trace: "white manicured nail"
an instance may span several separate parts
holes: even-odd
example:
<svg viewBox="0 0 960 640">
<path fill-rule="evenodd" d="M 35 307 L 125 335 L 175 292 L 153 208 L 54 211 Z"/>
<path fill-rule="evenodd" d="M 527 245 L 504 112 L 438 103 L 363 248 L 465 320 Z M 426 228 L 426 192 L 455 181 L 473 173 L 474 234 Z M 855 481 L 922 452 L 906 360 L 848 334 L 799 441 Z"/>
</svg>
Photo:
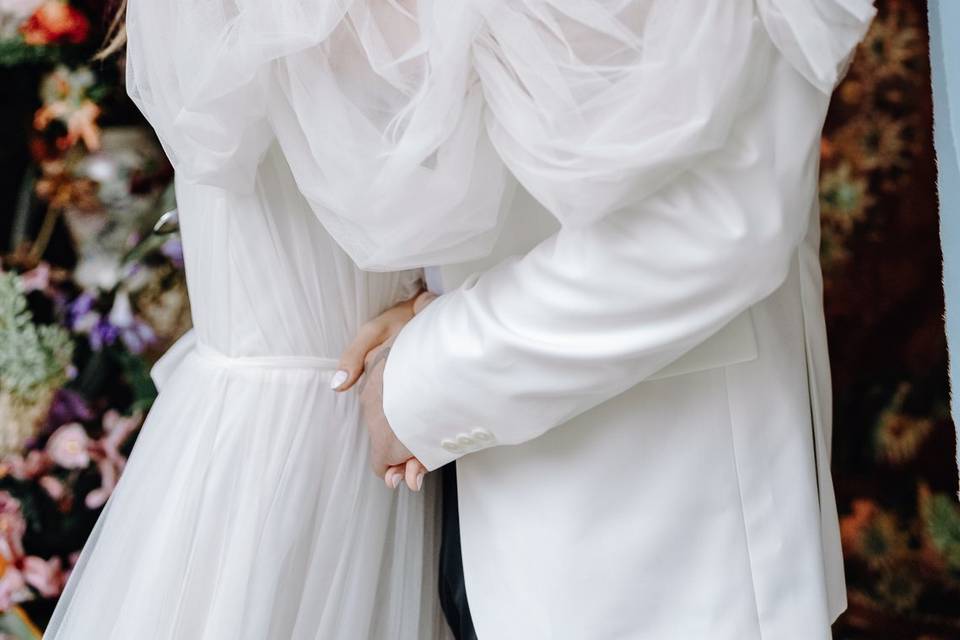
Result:
<svg viewBox="0 0 960 640">
<path fill-rule="evenodd" d="M 417 491 L 420 491 L 422 488 L 424 480 L 424 473 L 419 473 L 416 479 L 416 485 Z"/>
<path fill-rule="evenodd" d="M 330 384 L 331 389 L 335 390 L 345 383 L 349 376 L 348 372 L 344 370 L 338 370 L 331 379 Z"/>
<path fill-rule="evenodd" d="M 402 479 L 402 474 L 395 472 L 392 476 L 390 480 L 390 484 L 393 489 L 396 489 L 399 485 Z"/>
</svg>

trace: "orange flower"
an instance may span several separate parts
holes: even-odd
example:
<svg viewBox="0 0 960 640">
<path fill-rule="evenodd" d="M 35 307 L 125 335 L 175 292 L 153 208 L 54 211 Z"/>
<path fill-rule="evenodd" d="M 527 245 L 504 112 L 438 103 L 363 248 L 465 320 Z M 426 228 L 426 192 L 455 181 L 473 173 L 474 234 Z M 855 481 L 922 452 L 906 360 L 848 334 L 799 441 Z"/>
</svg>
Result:
<svg viewBox="0 0 960 640">
<path fill-rule="evenodd" d="M 97 151 L 100 147 L 100 131 L 96 122 L 101 112 L 100 107 L 87 98 L 77 107 L 73 107 L 65 102 L 57 102 L 46 105 L 40 108 L 34 116 L 34 125 L 36 129 L 42 131 L 54 120 L 60 119 L 66 126 L 67 134 L 56 141 L 57 146 L 61 151 L 65 151 L 72 147 L 79 141 L 83 141 L 88 150 Z"/>
<path fill-rule="evenodd" d="M 77 44 L 84 42 L 90 33 L 90 24 L 88 19 L 79 11 L 63 0 L 46 0 L 21 27 L 21 32 L 26 43 L 32 45 L 42 45 L 66 43 Z"/>
<path fill-rule="evenodd" d="M 862 560 L 872 568 L 888 568 L 907 551 L 908 536 L 894 515 L 881 509 L 874 501 L 859 499 L 852 502 L 852 513 L 842 517 L 840 521 L 841 539 L 845 554 L 849 557 L 856 557 Z"/>
</svg>

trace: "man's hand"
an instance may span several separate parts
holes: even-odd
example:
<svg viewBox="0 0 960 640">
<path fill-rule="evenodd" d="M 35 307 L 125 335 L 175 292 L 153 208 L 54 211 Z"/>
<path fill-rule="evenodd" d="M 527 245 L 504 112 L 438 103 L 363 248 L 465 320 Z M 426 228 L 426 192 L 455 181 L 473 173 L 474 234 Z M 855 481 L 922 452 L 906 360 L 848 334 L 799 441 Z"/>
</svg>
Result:
<svg viewBox="0 0 960 640">
<path fill-rule="evenodd" d="M 342 354 L 338 369 L 331 382 L 331 386 L 338 392 L 343 392 L 353 387 L 363 374 L 364 376 L 360 389 L 361 414 L 367 427 L 371 446 L 370 451 L 371 463 L 374 473 L 383 478 L 389 488 L 396 488 L 403 479 L 411 490 L 417 491 L 421 488 L 426 469 L 395 435 L 383 411 L 383 373 L 391 344 L 401 330 L 416 314 L 437 296 L 425 291 L 412 298 L 398 304 L 363 325 L 357 336 Z"/>
</svg>

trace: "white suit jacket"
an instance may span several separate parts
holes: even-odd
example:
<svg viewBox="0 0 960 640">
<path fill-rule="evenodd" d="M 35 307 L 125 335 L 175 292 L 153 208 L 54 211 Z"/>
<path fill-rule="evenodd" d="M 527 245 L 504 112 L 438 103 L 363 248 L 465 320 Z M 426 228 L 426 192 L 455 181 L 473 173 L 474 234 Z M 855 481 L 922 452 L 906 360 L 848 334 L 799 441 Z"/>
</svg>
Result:
<svg viewBox="0 0 960 640">
<path fill-rule="evenodd" d="M 820 134 L 829 98 L 772 46 L 765 87 L 743 114 L 724 148 L 635 208 L 622 210 L 588 227 L 562 230 L 529 194 L 520 189 L 495 254 L 485 261 L 443 268 L 444 294 L 402 330 L 384 371 L 384 410 L 397 435 L 430 470 L 458 461 L 461 530 L 467 594 L 480 640 L 549 638 L 677 640 L 828 639 L 830 624 L 846 605 L 836 509 L 829 471 L 831 405 L 820 271 L 817 184 Z"/>
</svg>

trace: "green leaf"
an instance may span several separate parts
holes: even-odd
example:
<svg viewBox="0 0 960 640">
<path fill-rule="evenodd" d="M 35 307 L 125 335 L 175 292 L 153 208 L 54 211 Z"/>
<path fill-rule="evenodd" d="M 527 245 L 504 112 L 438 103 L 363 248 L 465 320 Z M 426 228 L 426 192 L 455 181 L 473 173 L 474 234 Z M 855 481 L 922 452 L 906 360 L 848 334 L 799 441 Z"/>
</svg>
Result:
<svg viewBox="0 0 960 640">
<path fill-rule="evenodd" d="M 118 359 L 125 378 L 133 393 L 133 398 L 129 412 L 146 411 L 151 407 L 157 396 L 157 390 L 150 376 L 149 367 L 143 358 L 125 350 L 118 353 Z"/>
<path fill-rule="evenodd" d="M 73 358 L 73 345 L 70 335 L 61 327 L 35 325 L 17 276 L 11 273 L 0 273 L 0 390 L 28 403 L 40 392 L 57 388 L 66 382 L 68 368 Z"/>
<path fill-rule="evenodd" d="M 9 67 L 32 64 L 54 64 L 63 58 L 64 51 L 62 47 L 46 45 L 29 45 L 21 39 L 0 39 L 0 67 Z"/>
<path fill-rule="evenodd" d="M 0 632 L 7 634 L 18 640 L 40 640 L 41 636 L 37 629 L 29 620 L 19 607 L 15 608 L 0 614 Z"/>
<path fill-rule="evenodd" d="M 954 571 L 960 571 L 960 508 L 951 497 L 944 494 L 933 494 L 921 503 L 921 512 L 926 524 L 929 537 L 935 548 L 942 553 L 948 564 Z"/>
</svg>

